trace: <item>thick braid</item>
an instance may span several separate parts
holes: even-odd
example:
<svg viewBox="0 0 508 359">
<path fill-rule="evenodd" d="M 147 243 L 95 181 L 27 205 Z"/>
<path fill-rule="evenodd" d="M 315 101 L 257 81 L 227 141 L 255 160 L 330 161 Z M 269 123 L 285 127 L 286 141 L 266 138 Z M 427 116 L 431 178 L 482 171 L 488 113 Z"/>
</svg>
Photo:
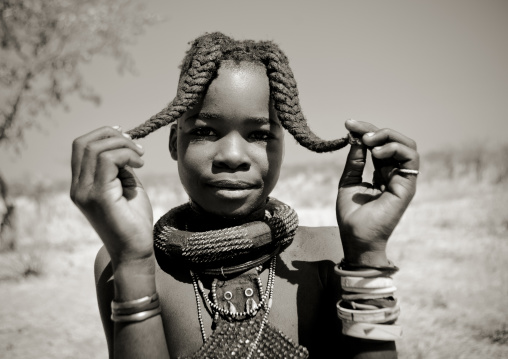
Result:
<svg viewBox="0 0 508 359">
<path fill-rule="evenodd" d="M 182 63 L 180 80 L 177 95 L 170 104 L 143 124 L 129 131 L 132 138 L 142 138 L 161 127 L 173 122 L 198 103 L 217 73 L 218 69 L 223 61 L 231 60 L 237 63 L 244 61 L 262 63 L 266 68 L 269 81 L 271 97 L 281 124 L 301 145 L 314 152 L 329 152 L 345 147 L 350 139 L 346 137 L 335 140 L 323 140 L 311 131 L 300 107 L 297 85 L 286 55 L 272 41 L 265 41 L 255 42 L 251 40 L 236 41 L 220 33 L 206 34 L 194 40 Z"/>
<path fill-rule="evenodd" d="M 222 43 L 231 40 L 221 34 L 216 33 L 205 35 L 195 40 L 191 49 L 187 55 L 183 65 L 182 74 L 177 95 L 170 104 L 143 124 L 127 132 L 133 139 L 142 138 L 154 131 L 173 122 L 194 106 L 205 92 L 207 87 L 217 72 L 222 55 L 221 48 Z"/>
<path fill-rule="evenodd" d="M 280 121 L 283 126 L 301 145 L 314 152 L 330 152 L 345 147 L 349 142 L 348 137 L 330 141 L 324 140 L 313 133 L 310 129 L 300 107 L 297 86 L 286 56 L 273 44 L 271 50 L 265 53 L 265 62 L 269 79 L 271 96 Z"/>
</svg>

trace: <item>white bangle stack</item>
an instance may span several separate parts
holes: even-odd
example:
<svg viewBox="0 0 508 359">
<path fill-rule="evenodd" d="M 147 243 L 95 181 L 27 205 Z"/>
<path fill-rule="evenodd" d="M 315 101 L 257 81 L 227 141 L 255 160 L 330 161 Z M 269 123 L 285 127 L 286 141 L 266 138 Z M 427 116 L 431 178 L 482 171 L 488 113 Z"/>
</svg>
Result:
<svg viewBox="0 0 508 359">
<path fill-rule="evenodd" d="M 341 285 L 343 291 L 341 300 L 337 303 L 337 314 L 342 322 L 342 333 L 345 335 L 365 339 L 385 341 L 392 341 L 400 338 L 402 334 L 402 327 L 393 324 L 397 319 L 400 313 L 400 302 L 394 298 L 394 294 L 397 289 L 390 275 L 396 272 L 398 268 L 392 265 L 380 268 L 366 267 L 356 267 L 344 265 L 344 260 L 334 269 L 340 277 Z"/>
</svg>

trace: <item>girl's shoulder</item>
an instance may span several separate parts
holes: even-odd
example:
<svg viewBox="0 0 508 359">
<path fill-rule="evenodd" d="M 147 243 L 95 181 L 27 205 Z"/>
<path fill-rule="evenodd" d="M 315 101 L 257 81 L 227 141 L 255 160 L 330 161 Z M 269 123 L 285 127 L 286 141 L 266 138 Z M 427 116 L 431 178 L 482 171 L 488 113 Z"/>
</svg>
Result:
<svg viewBox="0 0 508 359">
<path fill-rule="evenodd" d="M 287 253 L 302 260 L 311 261 L 319 261 L 330 260 L 336 263 L 342 259 L 343 255 L 342 244 L 338 227 L 310 227 L 300 226 L 297 231 L 293 242 L 286 250 Z"/>
</svg>

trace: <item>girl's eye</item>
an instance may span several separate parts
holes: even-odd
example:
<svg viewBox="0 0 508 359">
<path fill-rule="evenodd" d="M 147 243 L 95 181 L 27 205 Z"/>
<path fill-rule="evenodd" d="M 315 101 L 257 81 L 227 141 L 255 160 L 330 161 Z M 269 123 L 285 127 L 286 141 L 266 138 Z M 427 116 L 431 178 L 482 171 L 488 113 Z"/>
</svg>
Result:
<svg viewBox="0 0 508 359">
<path fill-rule="evenodd" d="M 205 137 L 216 136 L 216 134 L 213 129 L 205 127 L 201 127 L 193 130 L 192 133 L 193 135 L 201 137 Z"/>
<path fill-rule="evenodd" d="M 256 131 L 251 134 L 251 138 L 258 141 L 266 141 L 272 139 L 273 137 L 272 133 L 269 131 Z"/>
</svg>

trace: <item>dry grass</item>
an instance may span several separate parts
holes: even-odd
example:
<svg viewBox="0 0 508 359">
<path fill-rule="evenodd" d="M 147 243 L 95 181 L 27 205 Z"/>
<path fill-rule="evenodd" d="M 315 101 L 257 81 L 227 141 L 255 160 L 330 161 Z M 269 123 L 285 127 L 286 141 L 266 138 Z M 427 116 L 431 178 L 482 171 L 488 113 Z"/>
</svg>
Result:
<svg viewBox="0 0 508 359">
<path fill-rule="evenodd" d="M 402 358 L 508 358 L 507 334 L 508 314 L 505 308 L 508 295 L 508 262 L 508 195 L 503 186 L 470 186 L 466 189 L 448 183 L 423 189 L 422 194 L 433 193 L 432 198 L 426 199 L 417 198 L 391 239 L 390 255 L 403 269 L 397 277 L 400 289 L 399 294 L 403 301 L 403 314 L 400 320 L 405 329 L 405 338 L 398 344 Z M 434 197 L 436 191 L 443 191 L 442 198 Z"/>
<path fill-rule="evenodd" d="M 45 253 L 41 251 L 28 250 L 25 252 L 17 251 L 3 254 L 3 263 L 0 274 L 0 280 L 12 280 L 25 279 L 31 277 L 43 276 L 45 269 Z"/>
<path fill-rule="evenodd" d="M 482 167 L 486 176 L 477 179 L 475 175 L 446 178 L 425 178 L 418 193 L 389 242 L 389 255 L 402 269 L 396 277 L 403 311 L 399 321 L 405 328 L 404 338 L 398 342 L 400 358 L 508 358 L 508 312 L 505 308 L 508 296 L 508 197 L 506 182 L 499 180 L 500 175 L 491 168 Z M 106 358 L 106 346 L 97 309 L 93 281 L 93 258 L 101 243 L 83 217 L 72 204 L 64 191 L 17 198 L 21 234 L 18 253 L 0 253 L 0 291 L 3 297 L 0 312 L 0 358 Z M 275 196 L 293 205 L 299 213 L 303 225 L 335 225 L 334 205 L 336 190 L 336 169 L 300 176 L 293 174 L 283 179 Z M 187 200 L 183 191 L 152 184 L 149 189 L 153 202 L 156 217 L 172 206 Z M 303 194 L 295 199 L 294 193 Z"/>
</svg>

